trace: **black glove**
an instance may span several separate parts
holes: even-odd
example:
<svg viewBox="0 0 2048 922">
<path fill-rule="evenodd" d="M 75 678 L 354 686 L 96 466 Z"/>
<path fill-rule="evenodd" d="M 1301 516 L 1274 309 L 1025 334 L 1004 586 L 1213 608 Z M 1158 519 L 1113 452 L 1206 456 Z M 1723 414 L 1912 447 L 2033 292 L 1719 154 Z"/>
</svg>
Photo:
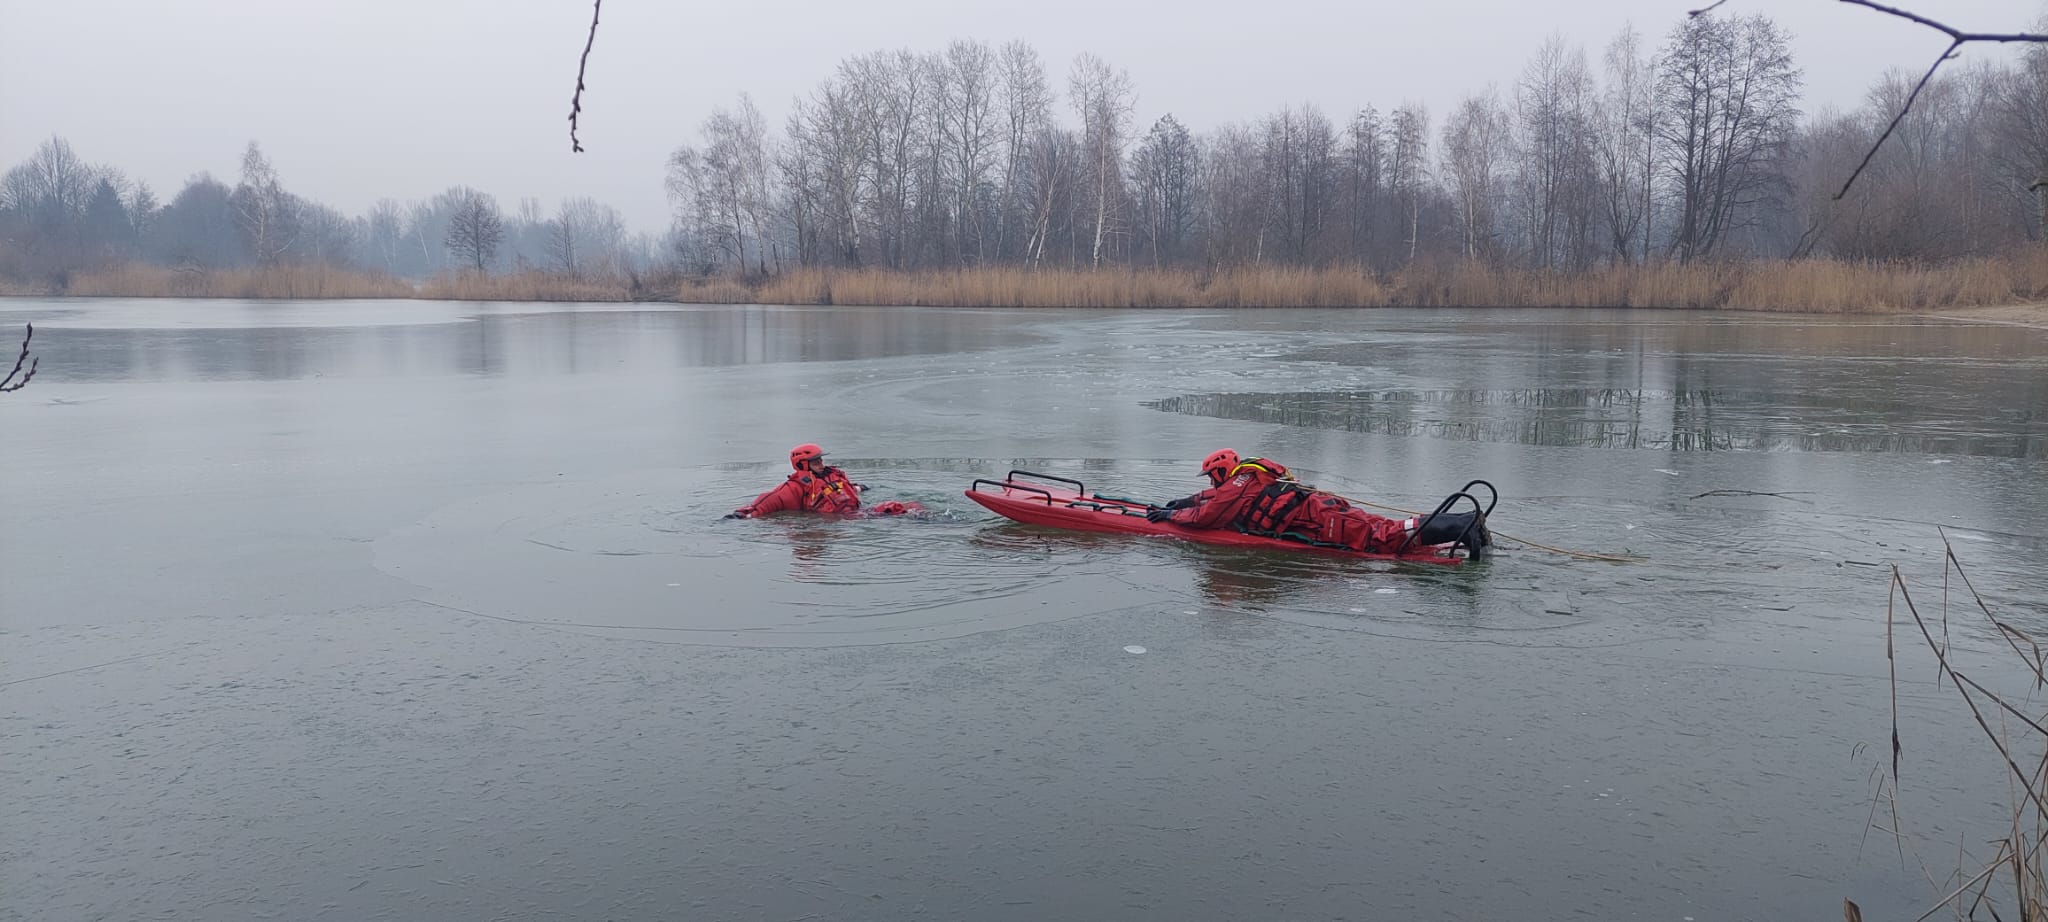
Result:
<svg viewBox="0 0 2048 922">
<path fill-rule="evenodd" d="M 735 511 L 722 516 L 722 519 L 743 519 L 747 517 L 743 512 Z"/>
<path fill-rule="evenodd" d="M 1146 517 L 1148 521 L 1156 523 L 1167 521 L 1173 513 L 1171 509 L 1167 508 L 1156 508 L 1147 512 Z"/>
<path fill-rule="evenodd" d="M 1196 505 L 1196 502 L 1191 498 L 1184 497 L 1170 501 L 1164 504 L 1162 508 L 1172 510 L 1176 510 Z"/>
</svg>

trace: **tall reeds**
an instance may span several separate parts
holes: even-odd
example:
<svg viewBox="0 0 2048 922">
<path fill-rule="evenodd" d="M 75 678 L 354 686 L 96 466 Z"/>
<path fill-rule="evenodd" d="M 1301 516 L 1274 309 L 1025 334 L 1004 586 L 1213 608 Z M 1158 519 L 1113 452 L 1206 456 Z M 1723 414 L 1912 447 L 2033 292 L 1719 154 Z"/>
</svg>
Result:
<svg viewBox="0 0 2048 922">
<path fill-rule="evenodd" d="M 1613 266 L 1572 273 L 1505 269 L 1476 262 L 1424 263 L 1382 277 L 1354 269 L 1257 267 L 1202 274 L 1189 270 L 1090 270 L 987 268 L 940 272 L 798 269 L 749 284 L 722 278 L 684 282 L 676 299 L 696 303 L 1114 308 L 1233 307 L 1600 307 L 1830 313 L 1887 313 L 2048 301 L 2048 250 L 1999 258 L 1982 258 L 1932 266 L 1818 260 Z"/>
<path fill-rule="evenodd" d="M 1898 638 L 1919 635 L 1934 660 L 1937 689 L 1955 695 L 1982 736 L 1986 749 L 2000 757 L 2005 777 L 1966 785 L 1985 794 L 2004 787 L 2008 818 L 1984 837 L 1993 850 L 1990 859 L 1957 868 L 1952 886 L 1920 919 L 1950 908 L 1956 918 L 2048 919 L 2048 718 L 2035 696 L 2048 689 L 2048 654 L 2033 634 L 1994 612 L 1978 592 L 1944 532 L 1944 566 L 1938 626 L 1920 611 L 1898 566 L 1891 566 L 1886 613 L 1886 653 L 1891 666 L 1890 691 L 1891 729 L 1889 760 L 1880 766 L 1882 785 L 1874 805 L 1891 803 L 1890 827 L 1871 825 L 1899 837 L 1902 850 L 1906 842 L 1897 813 L 1902 739 L 1899 723 Z M 1997 663 L 1986 664 L 1982 680 L 1963 668 L 1948 621 L 1952 575 L 1970 597 L 1964 607 L 1979 612 L 1999 643 Z M 1845 915 L 1861 917 L 1853 902 L 1845 902 Z M 2007 692 L 1994 691 L 1990 685 L 2006 686 Z"/>
<path fill-rule="evenodd" d="M 0 294 L 123 297 L 252 298 L 409 298 L 491 301 L 591 301 L 670 300 L 688 303 L 1049 308 L 1469 307 L 1698 309 L 1814 313 L 1896 313 L 2048 302 L 2048 247 L 2023 252 L 1928 265 L 1824 260 L 1725 262 L 1601 267 L 1579 272 L 1507 269 L 1475 261 L 1422 262 L 1383 276 L 1354 268 L 1246 267 L 1212 272 L 1180 269 L 1032 269 L 1006 266 L 916 273 L 869 269 L 796 269 L 762 279 L 692 278 L 581 279 L 535 271 L 445 274 L 416 285 L 377 272 L 305 265 L 233 270 L 178 269 L 138 264 L 74 274 L 47 292 L 31 286 L 0 287 Z"/>
<path fill-rule="evenodd" d="M 500 275 L 465 272 L 439 275 L 420 286 L 416 297 L 434 300 L 550 302 L 615 301 L 631 300 L 631 290 L 622 281 L 584 279 L 534 270 Z"/>
<path fill-rule="evenodd" d="M 314 265 L 225 270 L 192 270 L 137 264 L 71 275 L 63 287 L 63 295 L 87 297 L 156 297 L 246 299 L 372 299 L 413 297 L 413 286 L 393 277 L 379 273 Z"/>
</svg>

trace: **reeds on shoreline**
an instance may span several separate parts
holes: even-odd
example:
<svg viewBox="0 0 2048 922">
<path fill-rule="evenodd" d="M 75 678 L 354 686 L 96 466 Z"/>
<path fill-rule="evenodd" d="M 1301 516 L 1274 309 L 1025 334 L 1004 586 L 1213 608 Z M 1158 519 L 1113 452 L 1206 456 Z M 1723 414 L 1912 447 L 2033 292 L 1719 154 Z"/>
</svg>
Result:
<svg viewBox="0 0 2048 922">
<path fill-rule="evenodd" d="M 380 273 L 315 265 L 223 270 L 195 270 L 136 264 L 74 274 L 63 284 L 62 295 L 85 297 L 153 297 L 243 299 L 375 299 L 413 297 L 413 287 L 396 278 Z"/>
<path fill-rule="evenodd" d="M 991 268 L 936 272 L 804 269 L 788 272 L 749 286 L 727 278 L 686 282 L 676 298 L 693 303 L 1002 307 L 1155 308 L 1356 307 L 1631 308 L 1725 310 L 1808 313 L 1890 313 L 2026 303 L 2048 299 L 2048 250 L 1999 258 L 1982 258 L 1935 266 L 1812 260 L 1760 263 L 1705 263 L 1607 267 L 1575 273 L 1505 269 L 1475 262 L 1417 264 L 1384 279 L 1354 268 L 1254 267 L 1206 274 L 1188 270 L 1038 270 Z"/>
<path fill-rule="evenodd" d="M 1216 271 L 1181 269 L 1041 269 L 993 267 L 940 271 L 801 268 L 756 280 L 719 276 L 665 281 L 575 277 L 530 270 L 501 274 L 451 272 L 417 284 L 376 272 L 314 265 L 203 271 L 136 264 L 73 274 L 50 292 L 0 283 L 0 294 L 52 294 L 73 296 L 268 299 L 392 298 L 493 301 L 599 301 L 662 300 L 688 303 L 1035 308 L 1232 308 L 1335 307 L 1614 308 L 1729 310 L 1799 313 L 1879 314 L 2048 302 L 2048 247 L 2000 257 L 1982 257 L 1936 265 L 1810 260 L 1608 266 L 1577 272 L 1507 269 L 1475 261 L 1423 262 L 1383 276 L 1351 267 L 1317 268 L 1258 266 Z"/>
<path fill-rule="evenodd" d="M 440 275 L 419 286 L 416 297 L 431 300 L 550 302 L 631 301 L 631 292 L 627 285 L 619 282 L 583 279 L 564 275 L 534 271 L 522 271 L 508 274 L 491 274 L 464 272 Z"/>
</svg>

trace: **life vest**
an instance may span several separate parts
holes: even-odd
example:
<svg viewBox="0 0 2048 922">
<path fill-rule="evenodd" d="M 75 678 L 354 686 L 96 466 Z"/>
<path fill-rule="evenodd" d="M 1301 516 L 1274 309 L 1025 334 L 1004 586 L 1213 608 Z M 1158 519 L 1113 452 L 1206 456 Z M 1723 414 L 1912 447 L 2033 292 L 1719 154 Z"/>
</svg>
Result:
<svg viewBox="0 0 2048 922">
<path fill-rule="evenodd" d="M 1263 474 L 1272 478 L 1239 512 L 1231 524 L 1235 529 L 1249 534 L 1277 537 L 1295 511 L 1315 494 L 1313 488 L 1295 481 L 1285 466 L 1273 461 L 1255 458 L 1241 462 L 1229 472 L 1233 478 L 1240 473 Z"/>
<path fill-rule="evenodd" d="M 860 510 L 858 489 L 839 468 L 828 467 L 816 474 L 806 471 L 791 472 L 788 479 L 797 485 L 800 492 L 802 509 L 811 512 L 836 513 L 850 513 Z"/>
</svg>

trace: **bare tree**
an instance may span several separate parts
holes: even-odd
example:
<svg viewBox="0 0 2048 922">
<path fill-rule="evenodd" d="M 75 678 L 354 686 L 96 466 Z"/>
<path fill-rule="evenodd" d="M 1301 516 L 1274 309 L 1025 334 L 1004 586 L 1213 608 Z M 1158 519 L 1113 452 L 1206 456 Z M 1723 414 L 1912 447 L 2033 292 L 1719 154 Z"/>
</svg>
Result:
<svg viewBox="0 0 2048 922">
<path fill-rule="evenodd" d="M 1241 125 L 1225 125 L 1209 135 L 1201 157 L 1206 226 L 1205 231 L 1207 258 L 1212 265 L 1230 266 L 1263 262 L 1275 195 L 1261 161 L 1261 139 L 1258 133 Z"/>
<path fill-rule="evenodd" d="M 1071 239 L 1070 220 L 1055 224 L 1064 215 L 1071 219 L 1071 205 L 1077 198 L 1076 187 L 1081 181 L 1081 142 L 1069 131 L 1054 127 L 1042 128 L 1031 140 L 1027 152 L 1032 209 L 1024 259 L 1033 267 L 1044 264 L 1048 246 L 1056 230 L 1067 230 Z"/>
<path fill-rule="evenodd" d="M 1591 81 L 1582 49 L 1567 46 L 1560 35 L 1547 38 L 1525 69 L 1515 91 L 1517 151 L 1516 194 L 1523 251 L 1532 268 L 1583 267 L 1589 260 L 1595 197 L 1595 166 L 1592 137 L 1593 103 Z"/>
<path fill-rule="evenodd" d="M 66 140 L 54 136 L 41 144 L 28 160 L 0 176 L 0 206 L 27 213 L 40 224 L 51 225 L 83 215 L 100 178 L 101 171 L 80 158 Z"/>
<path fill-rule="evenodd" d="M 1446 121 L 1441 142 L 1443 171 L 1458 212 L 1465 258 L 1489 258 L 1494 255 L 1498 208 L 1503 195 L 1501 175 L 1510 152 L 1512 120 L 1490 87 L 1487 93 L 1466 98 Z"/>
<path fill-rule="evenodd" d="M 1420 220 L 1428 179 L 1428 113 L 1421 104 L 1411 103 L 1398 108 L 1391 119 L 1392 151 L 1389 163 L 1390 185 L 1406 223 L 1406 261 L 1413 262 L 1419 250 Z"/>
<path fill-rule="evenodd" d="M 1200 166 L 1199 150 L 1190 132 L 1169 114 L 1154 124 L 1133 155 L 1132 172 L 1136 186 L 1145 241 L 1155 267 L 1177 261 L 1197 218 Z"/>
<path fill-rule="evenodd" d="M 1105 258 L 1105 242 L 1117 229 L 1125 193 L 1121 174 L 1125 136 L 1134 106 L 1134 91 L 1126 71 L 1112 68 L 1098 57 L 1084 52 L 1075 59 L 1069 80 L 1070 102 L 1082 123 L 1082 152 L 1093 214 L 1093 226 L 1089 260 L 1091 266 L 1100 266 Z"/>
<path fill-rule="evenodd" d="M 85 162 L 63 138 L 52 137 L 38 147 L 28 160 L 0 175 L 0 213 L 11 213 L 21 228 L 15 244 L 20 253 L 19 271 L 29 275 L 57 279 L 87 263 L 91 259 L 87 215 L 107 170 Z"/>
<path fill-rule="evenodd" d="M 2048 133 L 2041 128 L 2048 123 L 2048 43 L 2029 48 L 2017 67 L 1996 84 L 1992 98 L 1994 114 L 1989 133 L 2000 184 L 2015 193 L 2023 210 L 2029 194 L 2040 196 L 2038 219 L 2027 233 L 2037 239 L 2048 239 L 2048 185 Z M 2048 33 L 2048 17 L 2037 28 Z"/>
<path fill-rule="evenodd" d="M 747 94 L 741 93 L 737 110 L 716 109 L 702 126 L 703 148 L 681 147 L 671 154 L 666 185 L 672 203 L 679 208 L 679 216 L 693 224 L 696 231 L 722 251 L 726 262 L 744 271 L 751 256 L 759 273 L 766 275 L 769 251 L 767 230 L 770 207 L 769 174 L 771 157 L 765 122 Z"/>
<path fill-rule="evenodd" d="M 992 170 L 996 147 L 1001 136 L 994 111 L 999 68 L 995 52 L 983 42 L 956 41 L 947 47 L 945 91 L 945 139 L 950 151 L 953 186 L 951 219 L 957 236 L 956 261 L 977 263 L 988 259 L 991 215 L 981 200 Z"/>
<path fill-rule="evenodd" d="M 385 272 L 400 273 L 400 251 L 403 246 L 403 218 L 400 204 L 395 199 L 381 198 L 373 205 L 365 217 L 364 242 L 370 254 Z"/>
<path fill-rule="evenodd" d="M 255 142 L 251 141 L 243 154 L 241 179 L 233 194 L 238 226 L 245 244 L 258 264 L 267 266 L 279 263 L 296 242 L 300 232 L 298 202 L 284 190 L 275 170 Z"/>
<path fill-rule="evenodd" d="M 1376 110 L 1368 105 L 1354 116 L 1346 133 L 1340 184 L 1347 229 L 1347 254 L 1360 265 L 1369 265 L 1376 223 L 1380 217 L 1380 200 L 1383 189 L 1386 158 L 1381 121 Z"/>
<path fill-rule="evenodd" d="M 577 197 L 562 202 L 554 219 L 548 222 L 547 241 L 549 264 L 557 271 L 574 278 L 617 278 L 622 271 L 623 222 L 616 210 L 586 197 Z"/>
<path fill-rule="evenodd" d="M 1649 260 L 1652 221 L 1657 108 L 1655 94 L 1656 60 L 1641 53 L 1639 37 L 1632 26 L 1625 26 L 1604 51 L 1605 84 L 1595 122 L 1595 152 L 1604 222 L 1610 252 L 1618 261 Z"/>
<path fill-rule="evenodd" d="M 130 215 L 135 236 L 140 240 L 148 235 L 154 222 L 159 215 L 161 206 L 153 190 L 147 182 L 138 180 L 130 191 L 127 201 L 127 209 Z"/>
<path fill-rule="evenodd" d="M 458 200 L 450 219 L 443 244 L 454 257 L 479 272 L 485 271 L 495 260 L 497 251 L 505 236 L 504 221 L 494 196 L 463 186 L 455 191 Z"/>
<path fill-rule="evenodd" d="M 1010 41 L 1001 48 L 998 65 L 999 93 L 1004 113 L 1003 172 L 998 200 L 997 254 L 1009 258 L 1012 241 L 1034 239 L 1036 234 L 1021 228 L 1035 228 L 1036 197 L 1026 195 L 1025 190 L 1034 184 L 1029 174 L 1032 144 L 1048 124 L 1053 97 L 1042 63 L 1036 51 L 1021 41 Z"/>
<path fill-rule="evenodd" d="M 1760 206 L 1778 205 L 1790 189 L 1785 179 L 1789 141 L 1799 112 L 1795 101 L 1801 85 L 1801 72 L 1793 63 L 1785 36 L 1769 18 L 1757 15 L 1738 20 L 1703 15 L 1688 18 L 1675 28 L 1664 50 L 1658 92 L 1665 115 L 1657 130 L 1663 151 L 1663 168 L 1678 210 L 1669 251 L 1683 262 L 1709 256 L 1730 232 L 1755 217 Z"/>
</svg>

